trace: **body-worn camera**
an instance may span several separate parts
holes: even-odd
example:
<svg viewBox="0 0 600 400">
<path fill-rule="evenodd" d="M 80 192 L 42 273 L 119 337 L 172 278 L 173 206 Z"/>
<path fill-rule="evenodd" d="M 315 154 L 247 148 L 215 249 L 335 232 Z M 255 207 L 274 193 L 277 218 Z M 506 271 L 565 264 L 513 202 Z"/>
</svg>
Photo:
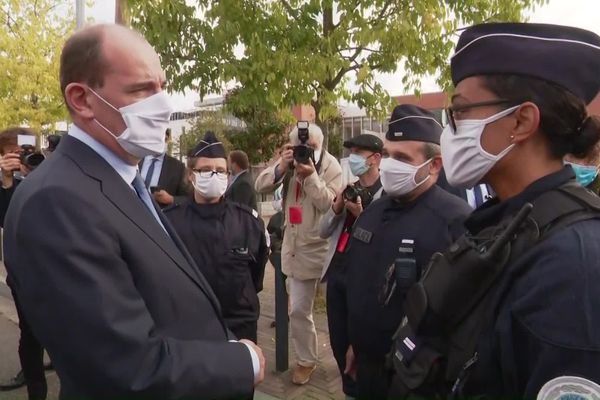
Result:
<svg viewBox="0 0 600 400">
<path fill-rule="evenodd" d="M 298 133 L 298 137 L 300 144 L 293 147 L 293 154 L 294 160 L 298 163 L 305 164 L 309 164 L 311 159 L 316 163 L 314 159 L 314 150 L 308 145 L 309 133 L 309 125 L 308 121 L 298 121 L 297 125 Z"/>
</svg>

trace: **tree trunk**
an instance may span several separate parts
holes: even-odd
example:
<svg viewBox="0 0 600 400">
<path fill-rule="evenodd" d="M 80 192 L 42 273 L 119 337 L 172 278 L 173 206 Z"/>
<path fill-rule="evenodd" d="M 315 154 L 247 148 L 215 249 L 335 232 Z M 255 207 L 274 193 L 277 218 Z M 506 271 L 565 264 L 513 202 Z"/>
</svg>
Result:
<svg viewBox="0 0 600 400">
<path fill-rule="evenodd" d="M 329 128 L 327 123 L 322 120 L 320 116 L 321 104 L 318 98 L 316 100 L 312 100 L 311 104 L 315 112 L 315 124 L 321 128 L 324 137 L 323 142 L 323 150 L 327 150 L 328 146 L 329 132 Z"/>
</svg>

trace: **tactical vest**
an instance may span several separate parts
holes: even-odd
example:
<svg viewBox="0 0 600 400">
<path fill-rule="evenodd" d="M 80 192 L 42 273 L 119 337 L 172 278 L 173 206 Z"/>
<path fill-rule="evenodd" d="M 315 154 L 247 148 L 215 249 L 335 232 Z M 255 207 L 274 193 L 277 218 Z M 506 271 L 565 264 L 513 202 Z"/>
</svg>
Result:
<svg viewBox="0 0 600 400">
<path fill-rule="evenodd" d="M 600 217 L 600 198 L 572 181 L 558 188 L 545 192 L 531 203 L 526 203 L 518 213 L 503 220 L 497 225 L 486 228 L 476 235 L 464 235 L 443 254 L 435 253 L 423 276 L 407 293 L 404 308 L 406 315 L 394 336 L 392 349 L 388 357 L 388 364 L 393 370 L 393 377 L 390 389 L 390 398 L 416 397 L 445 398 L 460 395 L 462 388 L 468 377 L 470 368 L 477 360 L 476 347 L 491 306 L 493 288 L 507 266 L 513 264 L 527 251 L 556 232 L 576 222 Z"/>
</svg>

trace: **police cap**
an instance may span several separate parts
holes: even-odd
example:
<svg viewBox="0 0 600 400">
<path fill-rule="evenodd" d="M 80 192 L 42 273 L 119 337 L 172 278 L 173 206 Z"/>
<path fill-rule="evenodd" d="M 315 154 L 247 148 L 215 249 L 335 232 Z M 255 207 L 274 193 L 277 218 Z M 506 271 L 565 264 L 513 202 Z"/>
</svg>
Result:
<svg viewBox="0 0 600 400">
<path fill-rule="evenodd" d="M 226 158 L 225 150 L 223 144 L 217 138 L 213 131 L 207 131 L 203 140 L 200 141 L 189 154 L 189 157 L 221 158 Z"/>
<path fill-rule="evenodd" d="M 427 142 L 436 144 L 440 144 L 440 136 L 443 129 L 441 125 L 430 111 L 411 104 L 403 104 L 395 107 L 392 113 L 386 135 L 386 139 L 392 141 L 401 141 L 405 140 Z"/>
<path fill-rule="evenodd" d="M 552 82 L 566 89 L 589 104 L 600 91 L 600 36 L 587 30 L 565 26 L 546 24 L 520 23 L 492 23 L 472 26 L 462 33 L 451 61 L 451 74 L 454 85 L 471 76 L 497 74 L 521 75 Z"/>
<path fill-rule="evenodd" d="M 363 149 L 370 150 L 376 153 L 381 153 L 383 149 L 383 141 L 378 137 L 374 135 L 370 134 L 361 134 L 344 141 L 343 146 L 346 148 L 350 148 L 355 147 Z"/>
</svg>

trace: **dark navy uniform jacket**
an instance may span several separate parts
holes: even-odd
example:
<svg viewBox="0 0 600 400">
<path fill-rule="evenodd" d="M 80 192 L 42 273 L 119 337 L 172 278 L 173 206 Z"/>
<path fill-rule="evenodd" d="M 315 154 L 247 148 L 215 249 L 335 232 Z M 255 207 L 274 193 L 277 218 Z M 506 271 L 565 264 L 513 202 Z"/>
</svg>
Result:
<svg viewBox="0 0 600 400">
<path fill-rule="evenodd" d="M 190 199 L 180 205 L 171 206 L 164 211 L 188 249 L 192 257 L 211 286 L 220 302 L 226 326 L 235 333 L 237 327 L 257 320 L 259 316 L 259 302 L 257 294 L 263 287 L 264 270 L 268 255 L 268 250 L 264 225 L 256 211 L 244 205 L 224 200 L 216 204 L 199 205 Z"/>
<path fill-rule="evenodd" d="M 347 269 L 347 280 L 348 324 L 350 340 L 358 359 L 380 360 L 390 351 L 392 335 L 398 327 L 404 315 L 402 305 L 404 297 L 396 290 L 385 307 L 379 300 L 379 294 L 384 286 L 386 271 L 399 255 L 398 249 L 403 239 L 414 240 L 416 264 L 418 268 L 425 269 L 433 253 L 444 250 L 464 232 L 463 222 L 472 210 L 466 202 L 435 185 L 411 204 L 403 204 L 392 198 L 385 196 L 373 202 L 360 216 L 353 228 L 353 234 L 343 259 Z"/>
<path fill-rule="evenodd" d="M 593 219 L 575 223 L 551 234 L 548 238 L 536 245 L 515 263 L 508 266 L 493 294 L 493 308 L 490 312 L 491 321 L 483 332 L 478 345 L 478 362 L 473 365 L 472 372 L 465 385 L 464 396 L 485 395 L 492 397 L 535 398 L 544 384 L 553 379 L 562 376 L 578 376 L 600 383 L 600 220 Z M 531 185 L 522 193 L 502 203 L 492 200 L 473 213 L 466 223 L 467 228 L 473 235 L 488 226 L 498 223 L 501 218 L 519 210 L 525 202 L 532 200 L 547 190 L 557 187 L 575 177 L 571 169 L 567 167 L 560 171 L 540 179 Z"/>
</svg>

